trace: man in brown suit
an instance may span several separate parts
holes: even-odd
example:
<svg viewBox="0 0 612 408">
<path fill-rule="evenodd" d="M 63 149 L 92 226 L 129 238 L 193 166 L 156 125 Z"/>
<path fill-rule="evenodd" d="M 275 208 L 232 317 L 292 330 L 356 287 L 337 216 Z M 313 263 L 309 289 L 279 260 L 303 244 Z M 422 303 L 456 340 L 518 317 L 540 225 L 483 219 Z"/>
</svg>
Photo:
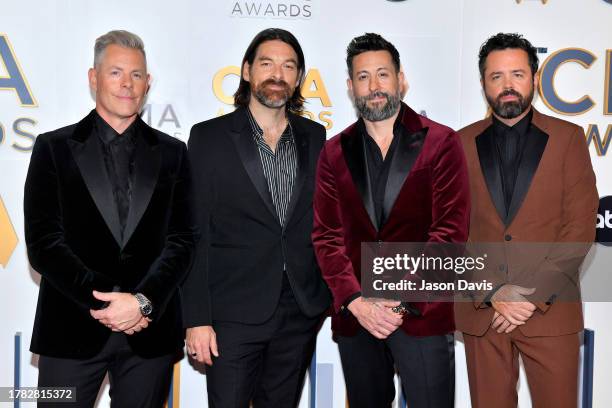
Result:
<svg viewBox="0 0 612 408">
<path fill-rule="evenodd" d="M 488 39 L 479 52 L 481 83 L 493 115 L 459 131 L 467 158 L 472 198 L 469 242 L 498 243 L 504 262 L 499 264 L 494 289 L 485 296 L 472 302 L 459 302 L 456 306 L 456 326 L 464 335 L 472 407 L 517 407 L 518 356 L 522 357 L 534 407 L 576 407 L 578 389 L 579 333 L 583 328 L 582 309 L 577 281 L 577 268 L 594 238 L 598 197 L 592 168 L 583 130 L 574 124 L 539 113 L 531 104 L 538 81 L 538 60 L 535 48 L 520 35 L 500 33 Z M 514 255 L 517 247 L 532 249 L 548 242 L 546 255 L 529 262 L 540 265 L 530 270 L 531 280 L 516 279 L 526 258 Z M 559 292 L 565 286 L 573 286 L 575 294 L 560 301 Z"/>
</svg>

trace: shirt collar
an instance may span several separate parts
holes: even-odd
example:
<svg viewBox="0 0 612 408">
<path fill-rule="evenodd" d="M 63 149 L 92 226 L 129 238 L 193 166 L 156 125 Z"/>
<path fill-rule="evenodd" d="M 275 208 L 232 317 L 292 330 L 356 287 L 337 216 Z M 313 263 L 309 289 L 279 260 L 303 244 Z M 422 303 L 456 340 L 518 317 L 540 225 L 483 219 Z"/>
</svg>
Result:
<svg viewBox="0 0 612 408">
<path fill-rule="evenodd" d="M 394 122 L 393 129 L 394 138 L 403 127 L 402 119 L 405 109 L 405 105 L 401 102 L 399 112 Z M 362 135 L 366 138 L 372 138 L 368 133 L 366 128 L 365 123 L 362 117 L 359 117 L 357 123 L 357 127 Z"/>
<path fill-rule="evenodd" d="M 492 115 L 492 119 L 493 125 L 497 133 L 502 134 L 506 133 L 508 131 L 513 129 L 517 131 L 519 135 L 525 135 L 527 132 L 531 123 L 533 115 L 533 108 L 530 108 L 529 113 L 513 126 L 509 126 L 505 124 L 501 121 L 494 115 Z"/>
<path fill-rule="evenodd" d="M 263 135 L 263 131 L 256 121 L 249 108 L 247 107 L 246 112 L 247 110 L 247 115 L 249 119 L 255 140 L 259 142 L 264 142 Z M 287 126 L 284 130 L 279 140 L 279 143 L 284 142 L 291 142 L 294 140 L 293 135 L 291 123 L 288 117 L 287 120 Z"/>
<path fill-rule="evenodd" d="M 135 136 L 137 127 L 138 119 L 136 119 L 121 135 L 117 132 L 99 115 L 97 111 L 93 111 L 95 112 L 95 120 L 97 131 L 98 136 L 106 146 L 113 142 L 119 137 L 124 138 L 121 140 L 129 141 L 133 143 L 135 140 Z"/>
</svg>

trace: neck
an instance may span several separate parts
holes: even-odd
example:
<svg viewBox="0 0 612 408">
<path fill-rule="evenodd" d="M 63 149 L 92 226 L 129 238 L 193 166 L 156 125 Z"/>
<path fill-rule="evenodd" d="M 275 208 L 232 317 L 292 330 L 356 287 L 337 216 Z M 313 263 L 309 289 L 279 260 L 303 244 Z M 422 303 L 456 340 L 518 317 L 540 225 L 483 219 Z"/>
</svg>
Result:
<svg viewBox="0 0 612 408">
<path fill-rule="evenodd" d="M 507 126 L 511 127 L 522 120 L 531 110 L 531 105 L 530 107 L 518 116 L 514 118 L 509 119 L 503 118 L 494 113 L 493 114 L 496 118 Z"/>
<path fill-rule="evenodd" d="M 390 117 L 384 120 L 374 122 L 364 119 L 365 126 L 368 133 L 375 141 L 384 140 L 393 137 L 393 130 L 394 124 L 401 109 L 398 109 L 396 113 Z"/>
<path fill-rule="evenodd" d="M 96 106 L 96 111 L 104 121 L 108 124 L 120 135 L 135 121 L 138 115 L 137 113 L 132 116 L 125 118 L 118 117 L 110 115 L 100 109 Z"/>
<path fill-rule="evenodd" d="M 285 105 L 278 108 L 270 108 L 265 106 L 260 103 L 255 98 L 251 97 L 248 108 L 258 124 L 262 129 L 266 129 L 282 127 L 286 126 L 286 114 Z"/>
</svg>

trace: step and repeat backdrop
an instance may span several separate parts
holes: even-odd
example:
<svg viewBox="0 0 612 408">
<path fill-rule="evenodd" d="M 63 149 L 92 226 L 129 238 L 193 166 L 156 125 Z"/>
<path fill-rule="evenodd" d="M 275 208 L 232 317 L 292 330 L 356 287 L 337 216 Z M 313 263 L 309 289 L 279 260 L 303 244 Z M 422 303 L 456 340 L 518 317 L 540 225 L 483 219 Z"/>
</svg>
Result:
<svg viewBox="0 0 612 408">
<path fill-rule="evenodd" d="M 238 83 L 239 67 L 244 51 L 255 34 L 267 27 L 280 27 L 291 31 L 300 41 L 306 57 L 306 79 L 303 90 L 307 101 L 305 115 L 325 126 L 330 138 L 356 119 L 346 85 L 345 49 L 352 38 L 365 32 L 380 33 L 398 47 L 409 88 L 404 100 L 418 112 L 457 129 L 485 117 L 488 112 L 478 77 L 477 51 L 486 38 L 498 32 L 520 32 L 538 48 L 541 64 L 542 85 L 535 104 L 539 111 L 577 123 L 585 129 L 601 198 L 612 194 L 612 157 L 607 156 L 612 134 L 612 1 L 608 0 L 263 0 L 150 0 L 146 2 L 61 0 L 4 1 L 0 6 L 0 386 L 35 386 L 37 377 L 37 357 L 28 351 L 40 277 L 28 264 L 23 231 L 23 187 L 33 144 L 39 133 L 77 122 L 95 106 L 87 82 L 87 70 L 92 66 L 94 38 L 112 29 L 124 29 L 137 33 L 144 41 L 153 82 L 141 117 L 152 126 L 186 142 L 192 124 L 232 111 L 232 95 Z M 307 379 L 300 407 L 345 407 L 345 388 L 337 350 L 327 321 L 319 333 L 314 374 Z M 608 386 L 612 373 L 612 302 L 585 302 L 585 325 L 595 332 L 593 397 L 594 407 L 612 406 L 612 389 Z M 205 375 L 184 359 L 176 367 L 170 402 L 171 407 L 206 407 Z M 456 342 L 457 374 L 456 407 L 470 407 L 462 339 L 458 334 Z M 598 222 L 601 234 L 612 228 L 612 206 L 602 209 Z M 530 406 L 527 382 L 522 375 L 519 386 L 521 408 Z M 105 392 L 100 396 L 99 407 L 106 407 L 110 403 Z"/>
</svg>

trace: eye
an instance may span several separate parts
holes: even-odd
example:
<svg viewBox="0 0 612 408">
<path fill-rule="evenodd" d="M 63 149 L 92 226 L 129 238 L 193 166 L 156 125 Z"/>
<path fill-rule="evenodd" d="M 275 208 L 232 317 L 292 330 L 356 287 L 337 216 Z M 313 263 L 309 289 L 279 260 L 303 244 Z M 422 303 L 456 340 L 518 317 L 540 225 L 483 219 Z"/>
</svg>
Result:
<svg viewBox="0 0 612 408">
<path fill-rule="evenodd" d="M 143 74 L 139 72 L 136 72 L 131 75 L 134 77 L 134 78 L 139 80 L 143 78 Z"/>
<path fill-rule="evenodd" d="M 365 74 L 360 74 L 357 76 L 357 80 L 361 81 L 367 79 L 367 75 Z"/>
<path fill-rule="evenodd" d="M 384 78 L 386 78 L 390 75 L 386 72 L 380 72 L 379 75 L 379 77 Z"/>
<path fill-rule="evenodd" d="M 294 70 L 296 69 L 295 65 L 291 63 L 288 63 L 284 65 L 284 68 L 290 70 Z"/>
<path fill-rule="evenodd" d="M 118 70 L 112 70 L 110 73 L 111 76 L 116 77 L 120 75 L 120 71 Z"/>
</svg>

